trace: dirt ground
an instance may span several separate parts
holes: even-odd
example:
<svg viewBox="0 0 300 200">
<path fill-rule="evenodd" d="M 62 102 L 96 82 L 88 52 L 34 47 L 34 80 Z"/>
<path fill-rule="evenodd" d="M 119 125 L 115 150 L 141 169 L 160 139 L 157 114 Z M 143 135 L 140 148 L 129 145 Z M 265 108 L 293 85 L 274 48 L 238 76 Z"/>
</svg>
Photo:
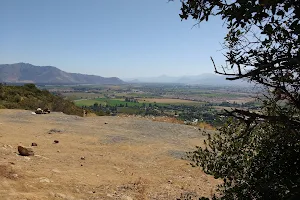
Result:
<svg viewBox="0 0 300 200">
<path fill-rule="evenodd" d="M 166 123 L 131 117 L 89 117 L 85 118 L 65 115 L 61 113 L 54 113 L 43 115 L 32 115 L 31 111 L 13 110 L 0 110 L 0 200 L 31 200 L 64 199 L 68 200 L 121 199 L 125 200 L 140 199 L 175 199 L 186 193 L 202 195 L 209 197 L 218 181 L 206 175 L 198 168 L 192 168 L 186 160 L 181 159 L 185 151 L 193 150 L 195 145 L 201 144 L 203 137 L 198 129 L 185 125 Z M 25 157 L 18 155 L 17 146 L 22 145 L 29 148 L 33 142 L 38 144 L 32 148 L 36 156 Z M 53 143 L 57 139 L 60 143 Z"/>
</svg>

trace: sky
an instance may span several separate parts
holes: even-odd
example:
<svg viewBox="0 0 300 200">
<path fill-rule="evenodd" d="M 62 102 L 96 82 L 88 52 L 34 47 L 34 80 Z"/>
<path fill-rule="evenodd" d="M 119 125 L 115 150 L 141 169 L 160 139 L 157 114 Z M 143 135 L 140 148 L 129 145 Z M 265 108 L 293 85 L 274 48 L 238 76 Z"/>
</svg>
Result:
<svg viewBox="0 0 300 200">
<path fill-rule="evenodd" d="M 62 70 L 70 72 L 99 75 L 106 77 L 118 77 L 123 78 L 146 77 L 165 75 L 173 76 L 194 75 L 205 73 L 213 73 L 214 69 L 210 59 L 211 55 L 217 64 L 224 64 L 224 58 L 221 51 L 221 44 L 226 33 L 226 29 L 220 19 L 214 18 L 198 26 L 194 26 L 197 22 L 192 20 L 182 21 L 179 16 L 180 12 L 180 1 L 168 2 L 168 0 L 51 0 L 47 1 L 35 0 L 0 0 L 0 64 L 9 64 L 22 62 L 40 66 L 55 66 Z"/>
</svg>

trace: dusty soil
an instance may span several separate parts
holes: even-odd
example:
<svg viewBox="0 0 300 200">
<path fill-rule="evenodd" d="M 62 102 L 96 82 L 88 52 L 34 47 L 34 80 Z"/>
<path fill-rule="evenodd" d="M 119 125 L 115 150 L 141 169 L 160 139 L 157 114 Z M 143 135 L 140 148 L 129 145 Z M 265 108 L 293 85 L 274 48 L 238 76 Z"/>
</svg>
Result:
<svg viewBox="0 0 300 200">
<path fill-rule="evenodd" d="M 185 151 L 193 150 L 195 145 L 201 144 L 203 139 L 201 133 L 197 128 L 184 125 L 153 121 L 144 119 L 129 117 L 89 117 L 85 118 L 65 115 L 61 113 L 54 113 L 43 115 L 32 115 L 31 111 L 13 110 L 0 110 L 0 200 L 18 200 L 65 199 L 69 200 L 120 199 L 128 200 L 135 199 L 176 199 L 182 193 L 188 193 L 201 195 L 209 197 L 217 181 L 206 175 L 197 168 L 192 168 L 186 160 L 181 159 Z M 17 146 L 22 145 L 29 148 L 33 142 L 38 144 L 32 148 L 36 156 L 25 157 L 18 155 Z M 53 143 L 57 139 L 60 143 Z"/>
</svg>

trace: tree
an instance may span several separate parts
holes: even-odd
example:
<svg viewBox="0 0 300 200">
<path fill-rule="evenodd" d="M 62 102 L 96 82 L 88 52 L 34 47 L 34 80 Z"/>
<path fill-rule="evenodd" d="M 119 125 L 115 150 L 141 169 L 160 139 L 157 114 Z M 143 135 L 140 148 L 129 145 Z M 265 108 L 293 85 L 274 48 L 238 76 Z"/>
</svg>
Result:
<svg viewBox="0 0 300 200">
<path fill-rule="evenodd" d="M 24 87 L 31 89 L 36 89 L 36 88 L 35 84 L 30 84 L 32 83 L 28 84 L 24 84 Z"/>
<path fill-rule="evenodd" d="M 93 106 L 95 108 L 97 108 L 99 105 L 96 101 Z"/>
<path fill-rule="evenodd" d="M 260 112 L 236 109 L 226 112 L 226 116 L 230 117 L 229 121 L 214 135 L 208 135 L 205 148 L 198 147 L 196 151 L 188 153 L 193 166 L 200 166 L 206 173 L 223 179 L 223 183 L 219 187 L 213 199 L 295 199 L 300 196 L 300 95 L 299 91 L 300 85 L 300 37 L 300 0 L 235 0 L 231 1 L 221 0 L 181 0 L 182 4 L 180 18 L 185 20 L 191 17 L 200 23 L 209 19 L 214 16 L 220 16 L 227 27 L 228 32 L 224 40 L 223 46 L 225 51 L 226 65 L 220 67 L 215 64 L 213 58 L 211 58 L 216 73 L 226 76 L 228 80 L 244 79 L 253 82 L 265 89 L 266 93 L 262 101 L 263 105 Z"/>
</svg>

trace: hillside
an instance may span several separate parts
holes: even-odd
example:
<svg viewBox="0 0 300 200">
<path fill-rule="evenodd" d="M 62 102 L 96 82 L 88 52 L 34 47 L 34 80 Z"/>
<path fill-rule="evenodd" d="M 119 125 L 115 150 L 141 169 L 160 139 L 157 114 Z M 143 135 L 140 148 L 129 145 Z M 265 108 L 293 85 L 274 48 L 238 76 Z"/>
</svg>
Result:
<svg viewBox="0 0 300 200">
<path fill-rule="evenodd" d="M 122 80 L 116 77 L 105 78 L 100 76 L 79 74 L 77 73 L 71 73 L 65 72 L 55 67 L 49 66 L 35 66 L 30 64 L 24 63 L 18 63 L 14 64 L 0 64 L 0 82 L 13 83 L 36 83 L 59 84 L 122 84 L 123 82 Z"/>
<path fill-rule="evenodd" d="M 189 126 L 159 122 L 132 117 L 89 117 L 85 118 L 57 113 L 52 113 L 45 115 L 32 115 L 30 111 L 12 110 L 0 110 L 0 120 L 1 124 L 0 137 L 0 152 L 1 156 L 0 165 L 0 199 L 7 200 L 11 199 L 44 200 L 94 200 L 98 199 L 113 200 L 164 200 L 175 199 L 182 194 L 196 194 L 209 197 L 213 188 L 218 182 L 211 176 L 206 175 L 198 168 L 191 167 L 186 160 L 181 159 L 185 151 L 193 150 L 195 145 L 203 144 L 203 138 L 199 130 Z M 38 144 L 33 149 L 35 156 L 25 157 L 20 156 L 16 153 L 18 145 L 30 146 L 33 142 Z M 60 142 L 55 144 L 53 140 L 57 140 Z"/>
<path fill-rule="evenodd" d="M 26 84 L 23 86 L 10 86 L 0 84 L 0 108 L 17 109 L 22 109 L 35 110 L 39 107 L 43 108 L 48 108 L 53 111 L 63 112 L 67 114 L 71 114 L 81 116 L 83 115 L 83 110 L 75 105 L 74 103 L 67 100 L 65 100 L 61 97 L 53 95 L 49 91 L 45 90 L 40 90 L 36 88 L 34 84 Z"/>
</svg>

